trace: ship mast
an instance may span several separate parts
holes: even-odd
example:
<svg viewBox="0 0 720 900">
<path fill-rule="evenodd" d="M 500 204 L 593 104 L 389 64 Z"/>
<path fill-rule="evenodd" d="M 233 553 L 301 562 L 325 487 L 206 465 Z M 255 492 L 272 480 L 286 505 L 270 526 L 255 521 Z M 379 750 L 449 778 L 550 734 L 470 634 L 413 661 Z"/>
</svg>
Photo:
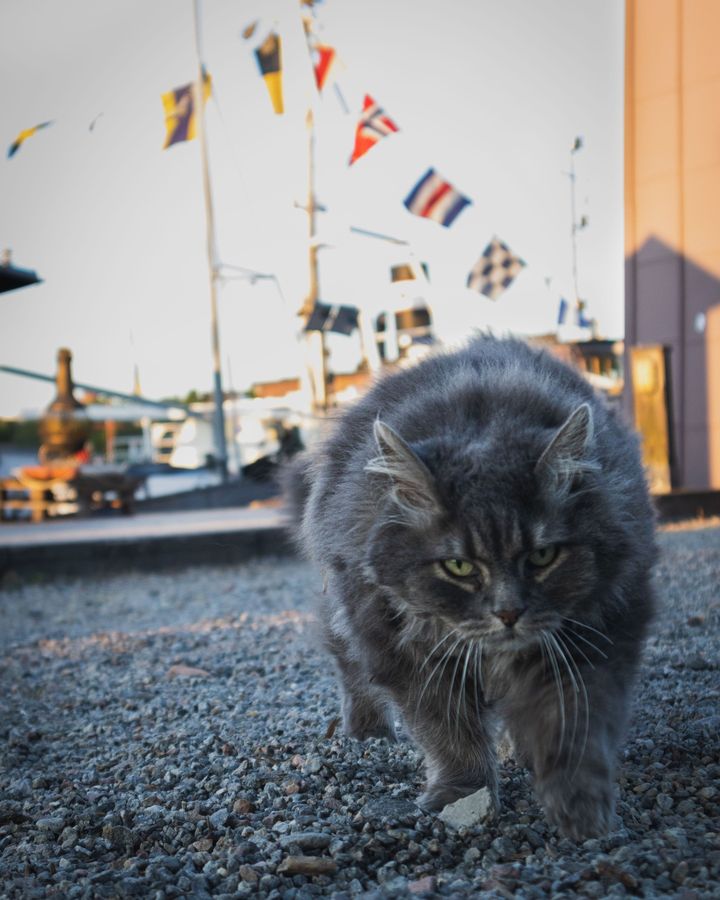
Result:
<svg viewBox="0 0 720 900">
<path fill-rule="evenodd" d="M 312 312 L 319 297 L 318 252 L 316 219 L 317 207 L 315 193 L 315 139 L 313 110 L 309 106 L 306 118 L 306 124 L 308 135 L 308 193 L 306 210 L 308 219 L 309 263 L 309 292 L 299 312 L 306 322 Z M 328 408 L 327 351 L 324 331 L 306 332 L 306 342 L 314 413 L 325 413 Z"/>
<path fill-rule="evenodd" d="M 208 159 L 204 111 L 204 86 L 205 72 L 202 60 L 200 36 L 201 19 L 200 14 L 200 0 L 194 0 L 194 28 L 198 71 L 194 87 L 194 104 L 196 129 L 200 147 L 206 217 L 207 247 L 210 287 L 210 306 L 211 342 L 213 369 L 214 414 L 213 420 L 216 461 L 223 480 L 227 480 L 227 452 L 223 406 L 223 396 L 217 300 L 219 273 L 216 243 L 214 217 Z"/>
</svg>

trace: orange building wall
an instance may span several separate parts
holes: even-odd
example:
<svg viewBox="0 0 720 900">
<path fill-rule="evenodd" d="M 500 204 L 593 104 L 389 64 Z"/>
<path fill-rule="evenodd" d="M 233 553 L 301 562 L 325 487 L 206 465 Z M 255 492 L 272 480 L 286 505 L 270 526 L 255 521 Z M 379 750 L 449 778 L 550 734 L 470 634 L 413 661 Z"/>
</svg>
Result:
<svg viewBox="0 0 720 900">
<path fill-rule="evenodd" d="M 670 347 L 674 461 L 673 471 L 676 487 L 720 487 L 720 0 L 626 0 L 625 196 L 626 200 L 626 343 L 631 344 L 661 343 Z"/>
</svg>

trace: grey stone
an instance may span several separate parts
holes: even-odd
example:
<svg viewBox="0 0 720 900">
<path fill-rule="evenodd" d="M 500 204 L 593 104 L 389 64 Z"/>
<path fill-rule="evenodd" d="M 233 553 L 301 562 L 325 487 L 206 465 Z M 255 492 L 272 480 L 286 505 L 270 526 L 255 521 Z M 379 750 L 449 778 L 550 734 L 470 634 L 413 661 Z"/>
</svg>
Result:
<svg viewBox="0 0 720 900">
<path fill-rule="evenodd" d="M 296 845 L 302 850 L 324 849 L 330 846 L 332 838 L 331 834 L 316 832 L 294 832 L 289 834 L 285 834 L 280 837 L 280 845 L 286 848 Z"/>
<path fill-rule="evenodd" d="M 455 828 L 472 826 L 493 817 L 494 811 L 493 800 L 489 790 L 485 787 L 444 807 L 439 816 L 445 823 Z"/>
<path fill-rule="evenodd" d="M 42 817 L 36 820 L 35 825 L 40 830 L 55 833 L 59 833 L 63 830 L 65 823 L 64 819 L 57 817 L 49 816 L 47 817 Z"/>
<path fill-rule="evenodd" d="M 415 816 L 419 814 L 420 810 L 414 802 L 407 800 L 387 798 L 382 798 L 368 802 L 364 805 L 361 811 L 361 815 L 365 818 L 385 818 L 400 819 L 409 816 Z"/>
<path fill-rule="evenodd" d="M 225 808 L 221 808 L 209 816 L 209 821 L 213 828 L 219 829 L 224 827 L 230 815 L 229 810 Z"/>
</svg>

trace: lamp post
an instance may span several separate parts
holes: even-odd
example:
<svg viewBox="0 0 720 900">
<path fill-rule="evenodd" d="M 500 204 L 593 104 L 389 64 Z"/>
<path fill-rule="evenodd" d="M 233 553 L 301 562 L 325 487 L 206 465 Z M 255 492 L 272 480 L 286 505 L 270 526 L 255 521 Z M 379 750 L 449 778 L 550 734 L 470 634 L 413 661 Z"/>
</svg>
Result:
<svg viewBox="0 0 720 900">
<path fill-rule="evenodd" d="M 576 137 L 570 152 L 570 172 L 568 173 L 570 182 L 571 204 L 571 229 L 572 251 L 572 270 L 575 299 L 576 305 L 580 300 L 578 281 L 577 240 L 576 241 L 577 232 L 587 226 L 587 218 L 584 216 L 579 224 L 576 217 L 576 195 L 575 190 L 576 180 L 575 165 L 574 163 L 575 155 L 583 146 L 583 140 L 581 136 Z"/>
<path fill-rule="evenodd" d="M 570 151 L 570 171 L 567 173 L 570 181 L 571 209 L 572 269 L 576 312 L 579 326 L 590 327 L 594 337 L 596 332 L 596 324 L 594 319 L 586 322 L 584 315 L 585 302 L 580 299 L 579 286 L 577 246 L 577 233 L 587 227 L 589 223 L 588 216 L 582 215 L 578 221 L 576 209 L 576 191 L 575 154 L 583 148 L 584 144 L 582 137 L 576 136 Z"/>
</svg>

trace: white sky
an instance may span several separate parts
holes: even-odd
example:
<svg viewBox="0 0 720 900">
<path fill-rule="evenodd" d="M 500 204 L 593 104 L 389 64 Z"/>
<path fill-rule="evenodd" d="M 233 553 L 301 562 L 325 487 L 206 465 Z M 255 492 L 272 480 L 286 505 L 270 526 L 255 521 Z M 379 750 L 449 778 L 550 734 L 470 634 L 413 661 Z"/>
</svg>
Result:
<svg viewBox="0 0 720 900">
<path fill-rule="evenodd" d="M 347 233 L 349 224 L 400 237 L 430 266 L 433 308 L 439 336 L 452 341 L 481 326 L 527 334 L 554 331 L 559 297 L 572 298 L 568 154 L 576 134 L 586 143 L 576 156 L 578 213 L 589 215 L 590 226 L 578 236 L 580 291 L 604 336 L 619 337 L 623 328 L 622 163 L 623 2 L 617 0 L 327 0 L 316 9 L 322 38 L 337 48 L 344 64 L 337 75 L 351 114 L 344 113 L 332 89 L 316 103 L 318 198 L 330 211 L 319 216 L 320 233 L 334 248 L 319 251 L 322 300 L 355 304 L 374 314 L 393 303 L 388 266 L 406 261 L 405 249 Z M 136 361 L 144 394 L 154 397 L 211 389 L 209 295 L 200 158 L 197 140 L 162 150 L 164 126 L 160 94 L 190 81 L 195 73 L 192 1 L 180 0 L 2 0 L 0 7 L 0 247 L 12 247 L 14 264 L 38 270 L 44 284 L 0 295 L 0 363 L 52 374 L 58 347 L 71 347 L 75 380 L 129 392 Z M 203 51 L 216 91 L 207 113 L 218 244 L 223 262 L 278 274 L 285 301 L 272 282 L 227 282 L 219 299 L 225 387 L 230 362 L 235 389 L 259 380 L 298 374 L 301 365 L 296 312 L 307 290 L 307 216 L 293 205 L 307 196 L 307 141 L 303 118 L 314 89 L 297 0 L 204 0 Z M 430 165 L 473 200 L 448 229 L 409 214 L 401 202 Z M 464 288 L 468 272 L 494 233 L 528 262 L 512 287 L 495 302 Z M 366 91 L 380 103 L 401 129 L 348 169 L 359 110 Z M 282 36 L 286 115 L 275 117 L 252 51 L 273 25 Z M 48 405 L 53 387 L 0 373 L 0 417 Z M 335 369 L 351 368 L 357 359 L 357 336 L 331 340 Z M 50 118 L 56 123 L 28 140 L 11 160 L 4 153 L 19 131 Z M 251 41 L 241 39 L 242 28 L 260 16 L 262 24 Z M 102 112 L 92 133 L 88 124 Z"/>
</svg>

